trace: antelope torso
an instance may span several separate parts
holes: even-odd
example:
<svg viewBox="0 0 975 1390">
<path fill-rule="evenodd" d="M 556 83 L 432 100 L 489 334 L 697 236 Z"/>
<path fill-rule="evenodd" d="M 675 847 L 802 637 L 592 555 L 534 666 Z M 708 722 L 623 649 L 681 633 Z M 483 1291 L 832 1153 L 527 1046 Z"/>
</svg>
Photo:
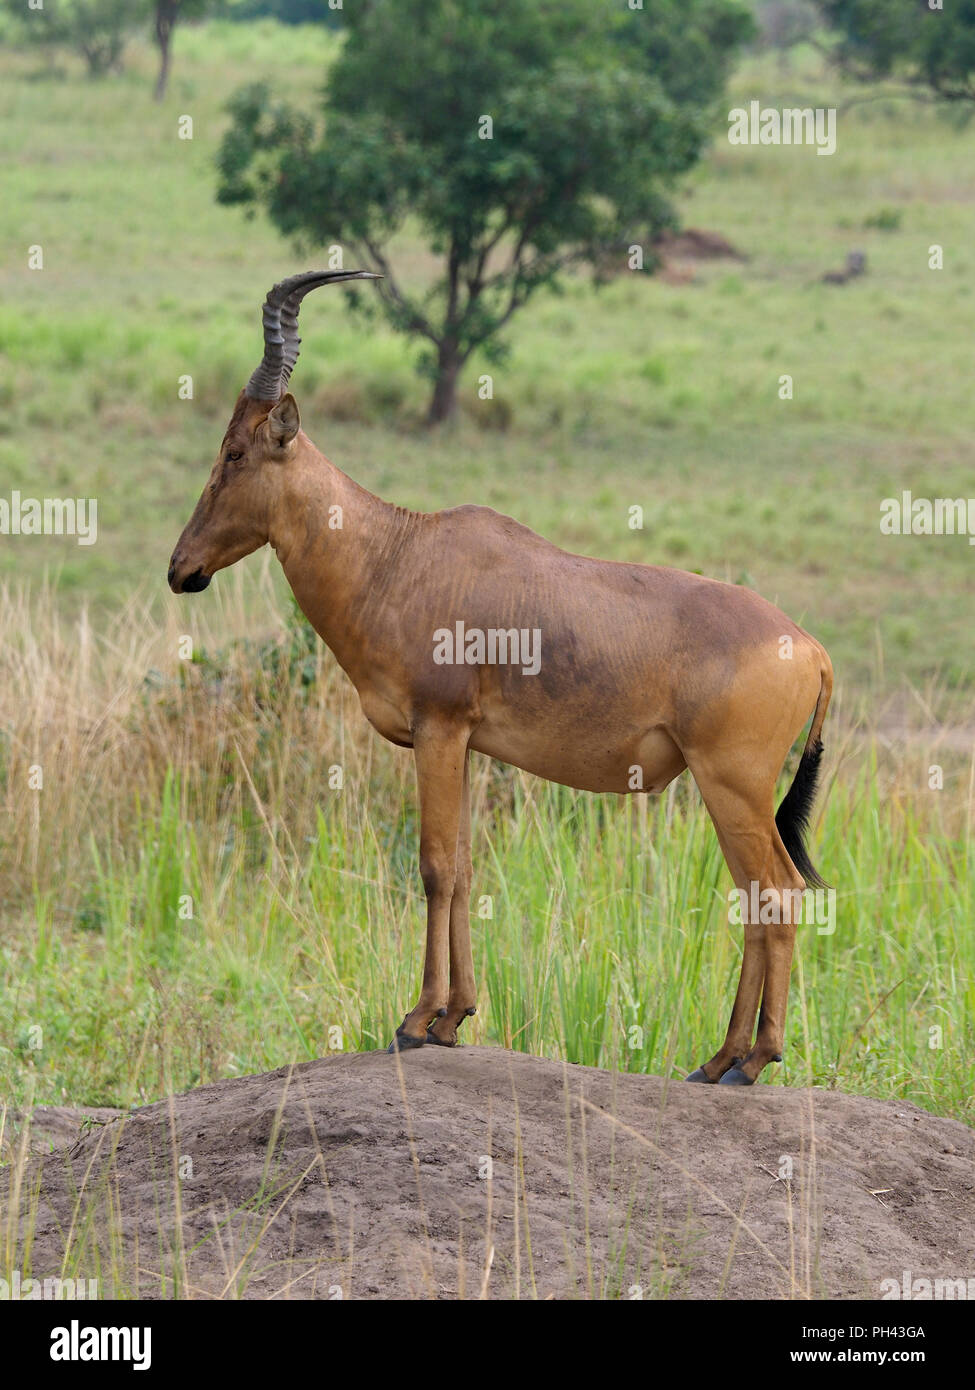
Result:
<svg viewBox="0 0 975 1390">
<path fill-rule="evenodd" d="M 413 728 L 426 709 L 448 710 L 473 728 L 469 747 L 547 779 L 590 791 L 659 791 L 687 765 L 682 751 L 709 722 L 740 676 L 742 648 L 754 652 L 746 673 L 762 700 L 792 687 L 796 661 L 809 658 L 811 683 L 818 682 L 818 644 L 776 608 L 751 591 L 674 569 L 602 561 L 565 552 L 510 518 L 483 507 L 464 506 L 429 515 L 411 514 L 411 536 L 383 565 L 380 603 L 334 592 L 349 567 L 322 566 L 322 587 L 308 585 L 308 556 L 301 554 L 296 598 L 353 681 L 369 723 L 394 744 L 411 747 Z M 783 637 L 791 644 L 788 670 L 782 661 Z"/>
</svg>

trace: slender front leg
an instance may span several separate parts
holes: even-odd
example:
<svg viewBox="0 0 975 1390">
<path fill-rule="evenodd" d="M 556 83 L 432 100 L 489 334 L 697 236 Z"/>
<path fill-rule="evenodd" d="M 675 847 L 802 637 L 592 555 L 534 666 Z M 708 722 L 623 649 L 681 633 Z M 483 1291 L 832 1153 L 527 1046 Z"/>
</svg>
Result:
<svg viewBox="0 0 975 1390">
<path fill-rule="evenodd" d="M 427 901 L 427 937 L 423 981 L 418 1002 L 399 1027 L 389 1049 L 416 1047 L 426 1042 L 428 1026 L 435 1017 L 446 1016 L 449 993 L 448 971 L 451 904 L 455 887 L 458 841 L 470 729 L 465 726 L 429 719 L 414 730 L 414 747 L 420 807 L 420 870 Z"/>
<path fill-rule="evenodd" d="M 475 1012 L 476 994 L 470 932 L 470 896 L 472 877 L 472 852 L 470 789 L 470 755 L 465 752 L 460 821 L 457 842 L 455 881 L 449 914 L 450 985 L 446 1015 L 437 1018 L 427 1035 L 427 1042 L 453 1047 L 457 1040 L 457 1029 L 463 1019 Z"/>
</svg>

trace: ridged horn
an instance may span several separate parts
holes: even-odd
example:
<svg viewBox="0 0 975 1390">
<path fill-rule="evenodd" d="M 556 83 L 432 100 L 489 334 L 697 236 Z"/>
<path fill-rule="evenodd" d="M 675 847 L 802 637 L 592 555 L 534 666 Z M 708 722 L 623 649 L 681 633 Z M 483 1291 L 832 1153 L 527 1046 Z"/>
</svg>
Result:
<svg viewBox="0 0 975 1390">
<path fill-rule="evenodd" d="M 277 402 L 284 393 L 299 354 L 300 339 L 297 332 L 298 313 L 302 299 L 311 290 L 330 283 L 358 279 L 378 279 L 383 277 L 368 271 L 313 271 L 296 274 L 274 285 L 267 295 L 262 311 L 264 353 L 261 363 L 252 375 L 245 389 L 245 394 L 250 398 Z"/>
</svg>

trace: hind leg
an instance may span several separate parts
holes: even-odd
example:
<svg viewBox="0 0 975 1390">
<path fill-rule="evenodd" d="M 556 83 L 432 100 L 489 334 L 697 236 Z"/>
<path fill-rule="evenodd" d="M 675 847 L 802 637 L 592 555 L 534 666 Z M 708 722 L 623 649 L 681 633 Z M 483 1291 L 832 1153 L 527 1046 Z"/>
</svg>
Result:
<svg viewBox="0 0 975 1390">
<path fill-rule="evenodd" d="M 736 1071 L 742 1079 L 736 1084 L 752 1084 L 769 1061 L 780 1061 L 784 1045 L 785 1021 L 797 923 L 794 912 L 787 909 L 783 911 L 783 920 L 766 928 L 766 962 L 764 987 L 755 1044 Z"/>
<path fill-rule="evenodd" d="M 739 984 L 725 1040 L 717 1053 L 687 1079 L 696 1081 L 729 1084 L 751 1084 L 769 1060 L 780 1060 L 794 936 L 791 892 L 805 887 L 783 847 L 773 818 L 775 776 L 752 767 L 746 770 L 713 767 L 703 760 L 688 760 L 716 830 L 722 851 L 742 900 L 744 947 Z M 751 1045 L 760 1001 L 762 1005 L 757 1041 Z M 758 920 L 749 920 L 751 903 L 761 905 Z"/>
<path fill-rule="evenodd" d="M 690 1082 L 717 1083 L 749 1054 L 765 975 L 765 927 L 745 923 L 743 957 L 738 987 L 725 1039 L 719 1051 L 708 1061 L 686 1077 Z"/>
</svg>

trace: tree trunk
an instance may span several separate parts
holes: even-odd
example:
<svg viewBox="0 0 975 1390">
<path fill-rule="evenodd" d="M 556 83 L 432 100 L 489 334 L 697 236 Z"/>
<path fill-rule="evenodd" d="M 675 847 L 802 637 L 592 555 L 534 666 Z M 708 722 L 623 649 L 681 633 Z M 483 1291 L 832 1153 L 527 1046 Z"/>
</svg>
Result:
<svg viewBox="0 0 975 1390">
<path fill-rule="evenodd" d="M 427 423 L 432 426 L 450 421 L 455 418 L 457 409 L 457 381 L 461 365 L 461 361 L 456 342 L 448 340 L 439 344 L 437 370 L 434 388 L 427 415 Z"/>
<path fill-rule="evenodd" d="M 160 53 L 160 66 L 154 92 L 155 100 L 160 101 L 164 98 L 168 85 L 170 65 L 172 32 L 176 22 L 179 0 L 157 0 L 155 26 L 156 38 Z"/>
</svg>

